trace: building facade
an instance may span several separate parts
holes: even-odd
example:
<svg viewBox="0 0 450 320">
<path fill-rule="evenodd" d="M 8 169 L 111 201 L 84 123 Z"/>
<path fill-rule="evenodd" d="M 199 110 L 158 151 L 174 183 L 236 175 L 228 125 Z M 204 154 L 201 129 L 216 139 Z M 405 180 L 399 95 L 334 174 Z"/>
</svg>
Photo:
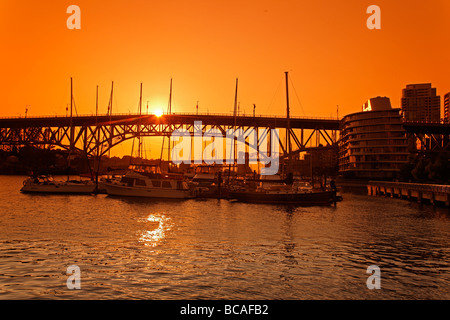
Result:
<svg viewBox="0 0 450 320">
<path fill-rule="evenodd" d="M 389 179 L 395 178 L 398 174 L 402 166 L 408 162 L 408 143 L 405 130 L 403 129 L 401 109 L 398 108 L 392 109 L 389 98 L 383 97 L 377 97 L 368 100 L 363 106 L 364 111 L 346 115 L 341 122 L 341 132 L 339 146 L 339 173 L 348 178 Z"/>
<path fill-rule="evenodd" d="M 450 92 L 444 95 L 444 119 L 443 117 L 444 123 L 449 124 L 450 122 Z"/>
<path fill-rule="evenodd" d="M 436 88 L 432 88 L 430 82 L 425 84 L 408 84 L 405 89 L 402 90 L 401 106 L 403 117 L 406 121 L 429 122 L 440 122 L 440 97 L 436 93 Z"/>
</svg>

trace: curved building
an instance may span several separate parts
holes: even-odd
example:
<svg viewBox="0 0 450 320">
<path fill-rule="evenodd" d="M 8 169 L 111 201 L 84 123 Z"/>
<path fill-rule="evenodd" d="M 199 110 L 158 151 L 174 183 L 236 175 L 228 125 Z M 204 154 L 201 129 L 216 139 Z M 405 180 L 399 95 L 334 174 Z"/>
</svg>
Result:
<svg viewBox="0 0 450 320">
<path fill-rule="evenodd" d="M 368 100 L 363 106 L 363 111 L 347 115 L 341 120 L 341 130 L 339 146 L 339 172 L 346 177 L 353 178 L 386 179 L 395 178 L 401 167 L 408 162 L 408 146 L 406 133 L 402 125 L 402 117 L 400 108 L 393 109 L 390 103 L 390 99 L 386 97 L 377 97 Z"/>
</svg>

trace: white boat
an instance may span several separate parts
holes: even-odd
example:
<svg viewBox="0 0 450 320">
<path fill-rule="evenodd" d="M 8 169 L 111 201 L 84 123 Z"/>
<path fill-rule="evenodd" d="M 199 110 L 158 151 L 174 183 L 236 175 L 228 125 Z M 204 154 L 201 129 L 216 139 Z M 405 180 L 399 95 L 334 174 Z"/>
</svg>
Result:
<svg viewBox="0 0 450 320">
<path fill-rule="evenodd" d="M 23 186 L 20 191 L 24 193 L 32 193 L 73 194 L 89 194 L 95 192 L 95 184 L 91 181 L 76 180 L 60 181 L 56 181 L 51 177 L 42 175 L 37 177 L 31 177 L 27 179 L 23 182 Z"/>
<path fill-rule="evenodd" d="M 182 199 L 195 198 L 195 189 L 189 187 L 186 181 L 179 177 L 157 173 L 138 172 L 133 170 L 130 170 L 119 180 L 112 181 L 103 183 L 103 186 L 106 190 L 107 194 L 115 196 L 140 197 L 151 198 L 161 198 Z"/>
<path fill-rule="evenodd" d="M 117 196 L 151 198 L 176 199 L 184 199 L 196 197 L 194 193 L 196 189 L 190 188 L 183 178 L 182 174 L 162 174 L 158 165 L 145 164 L 144 163 L 131 165 L 128 171 L 118 180 L 104 181 L 102 185 L 108 195 Z M 143 159 L 142 154 L 142 140 L 140 134 L 138 137 L 138 158 Z M 139 114 L 141 114 L 142 102 L 142 85 L 141 83 L 140 91 Z M 140 122 L 137 129 L 140 130 Z M 169 111 L 170 113 L 170 104 Z"/>
</svg>

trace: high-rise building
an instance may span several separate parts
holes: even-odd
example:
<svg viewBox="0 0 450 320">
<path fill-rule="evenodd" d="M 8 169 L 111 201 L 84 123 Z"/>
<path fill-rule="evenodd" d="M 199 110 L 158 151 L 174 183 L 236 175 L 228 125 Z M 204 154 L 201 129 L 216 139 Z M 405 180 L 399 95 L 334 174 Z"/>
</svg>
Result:
<svg viewBox="0 0 450 320">
<path fill-rule="evenodd" d="M 440 97 L 436 93 L 436 88 L 432 88 L 431 82 L 424 84 L 408 84 L 405 89 L 402 90 L 401 106 L 403 117 L 406 121 L 433 122 L 440 122 Z"/>
<path fill-rule="evenodd" d="M 363 111 L 347 115 L 341 120 L 341 130 L 339 146 L 339 172 L 346 177 L 363 178 L 388 179 L 393 178 L 398 175 L 403 165 L 407 163 L 408 159 L 408 144 L 406 135 L 401 118 L 400 108 L 392 108 L 388 97 L 376 97 L 368 100 L 363 106 Z"/>
<path fill-rule="evenodd" d="M 444 123 L 449 124 L 450 122 L 450 92 L 444 95 Z"/>
</svg>

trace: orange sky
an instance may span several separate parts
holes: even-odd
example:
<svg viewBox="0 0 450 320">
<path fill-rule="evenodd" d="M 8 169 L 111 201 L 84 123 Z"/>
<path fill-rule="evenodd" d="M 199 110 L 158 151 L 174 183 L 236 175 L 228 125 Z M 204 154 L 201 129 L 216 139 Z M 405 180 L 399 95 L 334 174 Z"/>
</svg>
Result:
<svg viewBox="0 0 450 320">
<path fill-rule="evenodd" d="M 62 114 L 70 100 L 70 77 L 74 78 L 74 93 L 78 114 L 95 113 L 95 86 L 100 88 L 100 111 L 106 113 L 111 83 L 115 82 L 114 111 L 120 113 L 136 112 L 139 99 L 139 84 L 143 81 L 145 105 L 148 100 L 151 112 L 157 108 L 167 109 L 170 79 L 173 78 L 173 112 L 194 112 L 198 100 L 200 112 L 232 113 L 234 100 L 235 79 L 239 78 L 239 100 L 241 112 L 251 113 L 254 102 L 257 113 L 285 115 L 284 72 L 288 70 L 295 89 L 291 88 L 292 115 L 334 117 L 339 104 L 339 116 L 358 111 L 368 98 L 380 95 L 390 97 L 394 107 L 399 107 L 402 87 L 410 83 L 431 82 L 441 96 L 450 91 L 450 0 L 343 0 L 339 1 L 321 0 L 191 0 L 187 1 L 135 0 L 10 1 L 0 0 L 0 116 L 23 116 L 28 105 L 28 116 Z M 71 3 L 81 7 L 81 30 L 70 30 L 66 28 L 67 8 Z M 368 30 L 366 8 L 373 3 L 381 8 L 381 30 Z"/>
</svg>

